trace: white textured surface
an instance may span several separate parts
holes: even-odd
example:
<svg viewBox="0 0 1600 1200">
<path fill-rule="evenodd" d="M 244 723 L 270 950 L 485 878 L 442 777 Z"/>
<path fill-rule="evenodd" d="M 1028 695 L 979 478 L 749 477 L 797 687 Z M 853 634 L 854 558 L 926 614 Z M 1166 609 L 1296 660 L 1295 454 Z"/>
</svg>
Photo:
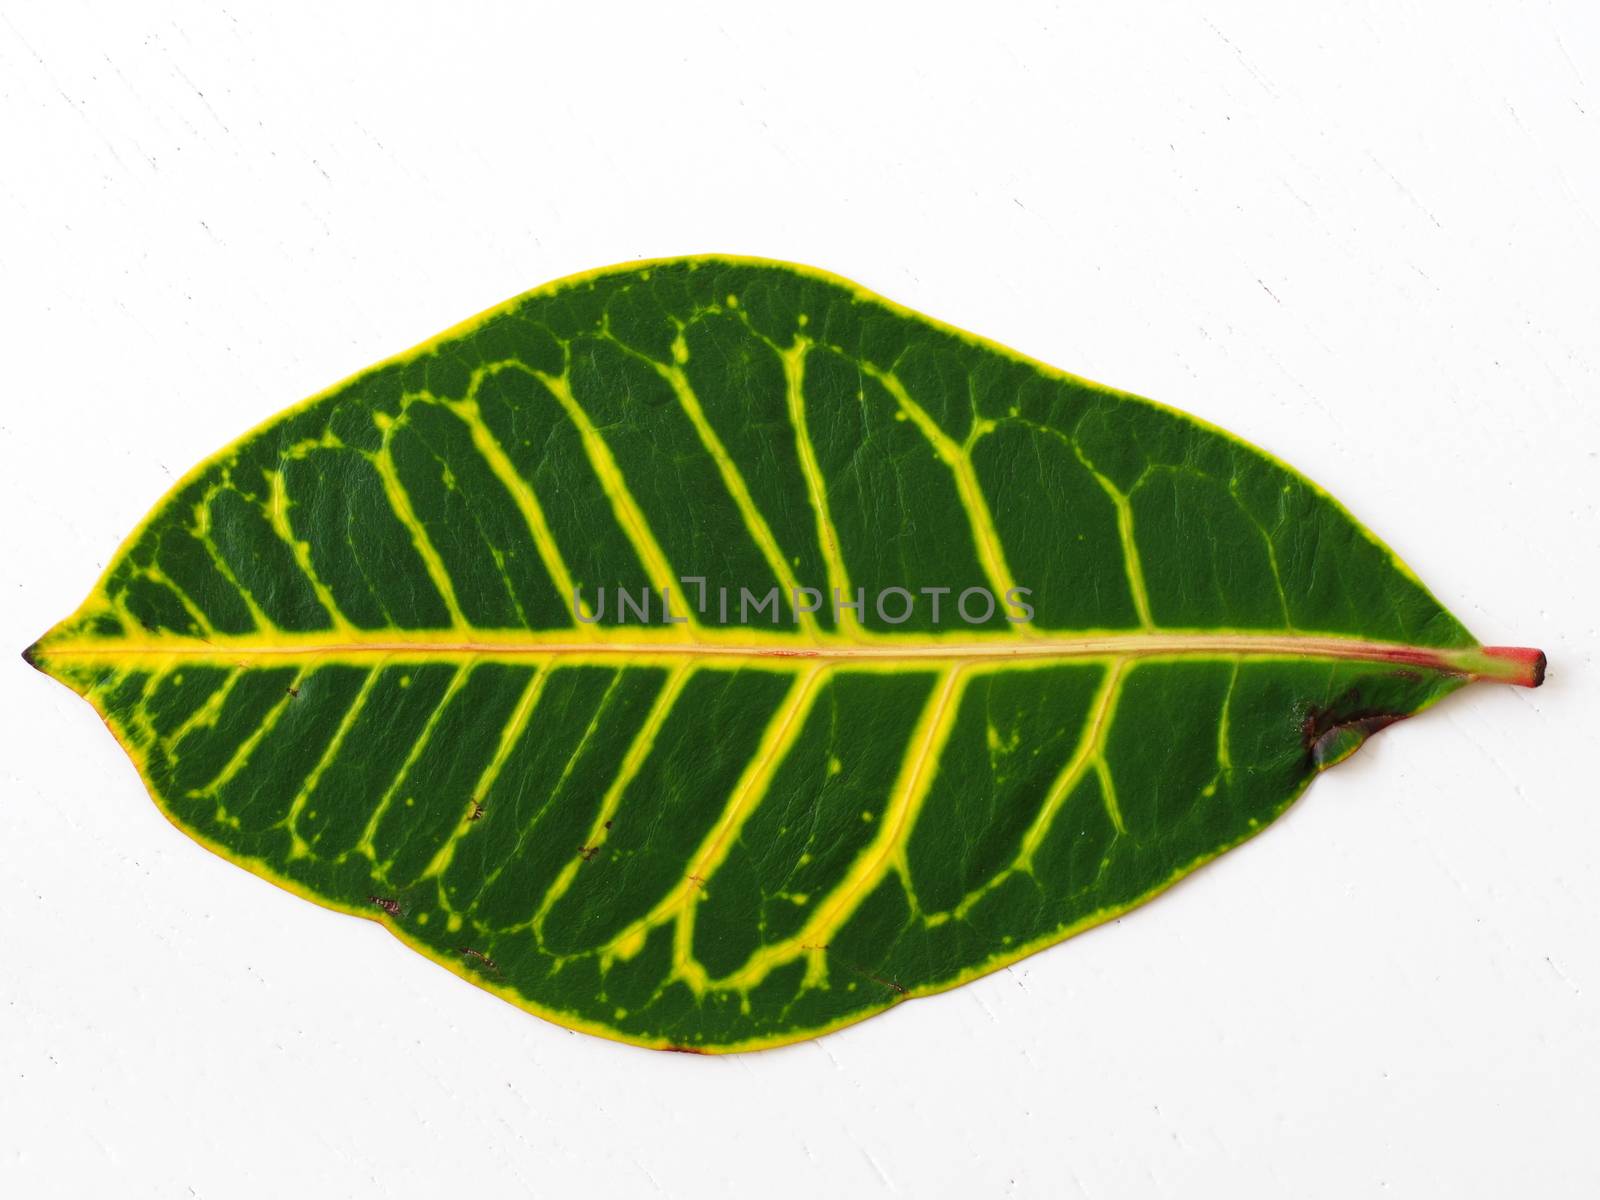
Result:
<svg viewBox="0 0 1600 1200">
<path fill-rule="evenodd" d="M 9 1197 L 807 1196 L 1593 1196 L 1600 1188 L 1600 793 L 1594 774 L 1600 546 L 1600 12 L 1592 3 L 1146 4 L 781 7 L 505 6 L 467 21 L 456 6 L 104 4 L 41 0 L 0 10 L 0 587 L 0 1192 Z M 710 249 L 809 261 L 1066 368 L 1182 406 L 1271 449 L 1331 489 L 1390 541 L 1481 638 L 1544 646 L 1554 666 L 1541 692 L 1478 687 L 1379 739 L 1317 785 L 1281 824 L 1143 911 L 973 985 L 787 1051 L 720 1059 L 650 1053 L 564 1032 L 463 984 L 367 924 L 316 909 L 211 856 L 167 826 L 88 707 L 14 656 L 80 600 L 123 535 L 187 466 L 288 403 L 532 284 L 616 260 Z"/>
</svg>

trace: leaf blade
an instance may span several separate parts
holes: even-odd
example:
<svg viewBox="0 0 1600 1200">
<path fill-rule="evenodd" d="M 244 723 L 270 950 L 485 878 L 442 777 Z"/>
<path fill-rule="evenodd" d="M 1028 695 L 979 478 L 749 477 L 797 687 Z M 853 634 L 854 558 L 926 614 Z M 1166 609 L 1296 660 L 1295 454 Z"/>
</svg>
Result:
<svg viewBox="0 0 1600 1200">
<path fill-rule="evenodd" d="M 1384 724 L 1419 711 L 1474 677 L 1535 684 L 1543 656 L 1480 647 L 1395 556 L 1317 487 L 1229 435 L 1162 407 L 1069 377 L 806 268 L 712 257 L 619 267 L 540 288 L 275 418 L 190 474 L 125 543 L 88 602 L 28 654 L 98 707 L 173 823 L 220 854 L 319 903 L 372 918 L 458 973 L 560 1023 L 636 1043 L 722 1050 L 792 1042 L 959 983 L 1124 911 L 1271 822 L 1314 777 Z M 797 611 L 795 588 L 950 589 L 985 586 L 996 600 L 1040 577 L 1052 581 L 1033 621 L 895 622 L 877 605 L 818 616 Z M 550 600 L 642 579 L 692 621 L 664 626 L 616 611 L 592 622 Z M 766 627 L 695 609 L 685 573 L 786 591 Z M 1076 714 L 1082 727 L 1070 743 L 1044 720 Z"/>
</svg>

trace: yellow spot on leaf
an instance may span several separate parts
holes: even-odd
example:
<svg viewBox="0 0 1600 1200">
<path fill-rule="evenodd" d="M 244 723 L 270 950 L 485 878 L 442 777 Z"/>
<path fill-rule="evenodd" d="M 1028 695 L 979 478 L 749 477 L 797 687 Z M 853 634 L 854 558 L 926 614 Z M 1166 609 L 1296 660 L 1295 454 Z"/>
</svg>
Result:
<svg viewBox="0 0 1600 1200">
<path fill-rule="evenodd" d="M 646 931 L 642 925 L 631 931 L 617 942 L 615 948 L 615 954 L 617 958 L 625 961 L 634 957 L 643 947 L 646 941 Z"/>
</svg>

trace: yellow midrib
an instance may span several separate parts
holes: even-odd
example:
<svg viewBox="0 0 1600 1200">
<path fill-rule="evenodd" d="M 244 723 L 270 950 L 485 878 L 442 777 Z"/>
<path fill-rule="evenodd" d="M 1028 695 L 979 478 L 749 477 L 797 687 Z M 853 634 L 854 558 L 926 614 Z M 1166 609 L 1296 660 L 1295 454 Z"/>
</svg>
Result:
<svg viewBox="0 0 1600 1200">
<path fill-rule="evenodd" d="M 39 657 L 113 661 L 145 657 L 177 657 L 233 663 L 254 658 L 316 656 L 337 660 L 410 656 L 444 659 L 537 656 L 622 659 L 833 660 L 873 663 L 1193 656 L 1338 659 L 1396 664 L 1493 677 L 1509 677 L 1509 667 L 1485 656 L 1478 648 L 1434 648 L 1334 636 L 1191 631 L 1017 637 L 1012 634 L 960 639 L 942 635 L 920 638 L 886 635 L 796 637 L 743 630 L 730 634 L 702 627 L 691 641 L 682 640 L 681 626 L 669 631 L 630 628 L 610 637 L 595 630 L 536 632 L 381 631 L 357 635 L 350 632 L 235 636 L 206 639 L 179 636 L 144 639 L 72 638 L 39 646 Z"/>
</svg>

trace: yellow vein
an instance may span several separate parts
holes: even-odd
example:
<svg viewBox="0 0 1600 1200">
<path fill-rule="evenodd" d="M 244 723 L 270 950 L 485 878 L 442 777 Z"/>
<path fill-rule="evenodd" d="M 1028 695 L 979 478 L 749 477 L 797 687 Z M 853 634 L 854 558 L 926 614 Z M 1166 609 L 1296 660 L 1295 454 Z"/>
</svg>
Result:
<svg viewBox="0 0 1600 1200">
<path fill-rule="evenodd" d="M 1075 750 L 1052 784 L 1043 804 L 1025 833 L 1018 853 L 1014 861 L 984 883 L 970 891 L 950 910 L 925 915 L 924 922 L 931 928 L 948 920 L 964 918 L 974 905 L 1015 873 L 1032 871 L 1033 858 L 1049 833 L 1062 806 L 1088 770 L 1100 763 L 1110 715 L 1115 709 L 1126 662 L 1120 659 L 1107 669 L 1080 730 Z M 1108 806 L 1107 813 L 1118 833 L 1124 832 L 1119 812 Z"/>
<path fill-rule="evenodd" d="M 1284 626 L 1293 629 L 1293 623 L 1290 615 L 1287 597 L 1278 563 L 1276 551 L 1272 535 L 1248 508 L 1238 490 L 1238 480 L 1235 476 L 1230 478 L 1228 486 L 1230 494 L 1238 508 L 1262 536 L 1268 557 L 1269 567 L 1279 599 Z"/>
<path fill-rule="evenodd" d="M 375 422 L 383 432 L 383 442 L 380 450 L 367 456 L 382 481 L 389 505 L 402 525 L 408 530 L 413 544 L 456 627 L 465 628 L 468 624 L 459 606 L 450 574 L 414 510 L 408 493 L 399 479 L 389 448 L 389 441 L 396 422 L 385 414 L 374 414 Z"/>
<path fill-rule="evenodd" d="M 148 749 L 157 739 L 146 708 L 146 703 L 159 677 L 155 672 L 146 672 L 137 695 L 128 705 L 122 723 L 129 736 L 139 743 L 141 751 Z M 133 672 L 115 672 L 109 681 L 85 694 L 86 699 L 100 708 L 100 702 L 96 697 L 106 697 L 114 686 L 118 686 Z"/>
<path fill-rule="evenodd" d="M 752 325 L 744 310 L 733 309 L 750 334 L 769 348 L 779 358 L 784 371 L 787 409 L 795 436 L 797 454 L 816 522 L 819 548 L 825 563 L 829 590 L 842 598 L 850 596 L 849 576 L 842 557 L 841 543 L 827 500 L 827 486 L 816 455 L 815 445 L 810 436 L 804 393 L 805 356 L 814 342 L 799 334 L 787 350 Z M 835 615 L 838 629 L 847 635 L 859 631 L 860 625 L 854 608 L 840 608 Z M 805 314 L 800 315 L 800 324 L 806 324 Z"/>
<path fill-rule="evenodd" d="M 561 774 L 547 792 L 544 804 L 519 831 L 513 850 L 488 872 L 477 890 L 479 899 L 493 885 L 510 863 L 519 859 L 540 818 L 554 799 L 559 796 L 579 760 L 588 748 L 625 673 L 625 669 L 616 669 L 598 703 L 581 737 L 568 755 Z"/>
<path fill-rule="evenodd" d="M 861 361 L 861 369 L 884 386 L 899 407 L 919 429 L 951 471 L 964 509 L 967 514 L 976 552 L 998 603 L 1005 603 L 1008 595 L 1017 586 L 1004 557 L 1003 547 L 967 449 L 949 437 L 924 409 L 917 405 L 894 374 Z M 1024 623 L 1014 627 L 1025 630 Z"/>
<path fill-rule="evenodd" d="M 1232 769 L 1229 728 L 1231 705 L 1239 674 L 1239 664 L 1234 662 L 1228 686 L 1224 696 L 1219 722 L 1217 756 L 1218 764 L 1226 776 L 1231 775 Z"/>
<path fill-rule="evenodd" d="M 211 519 L 210 504 L 213 497 L 222 489 L 218 487 L 208 491 L 202 500 L 195 504 L 193 534 L 211 559 L 218 572 L 238 593 L 241 600 L 258 628 L 264 630 L 271 630 L 277 627 L 261 608 L 250 590 L 240 581 L 211 538 Z"/>
<path fill-rule="evenodd" d="M 244 767 L 255 748 L 275 726 L 286 708 L 298 694 L 298 690 L 311 668 L 301 668 L 286 687 L 283 696 L 270 708 L 250 735 L 239 743 L 229 760 L 218 774 L 201 787 L 191 789 L 187 794 L 192 797 L 217 794 Z"/>
<path fill-rule="evenodd" d="M 702 991 L 708 981 L 704 970 L 692 957 L 694 914 L 707 883 L 726 858 L 744 823 L 761 803 L 777 771 L 802 728 L 828 667 L 821 664 L 796 677 L 782 707 L 769 721 L 762 740 L 731 796 L 720 818 L 693 855 L 681 881 L 646 915 L 633 923 L 610 943 L 605 954 L 628 960 L 642 948 L 649 930 L 675 917 L 674 944 L 675 974 L 684 979 L 695 992 Z"/>
<path fill-rule="evenodd" d="M 810 434 L 804 395 L 804 360 L 810 342 L 799 337 L 788 351 L 775 350 L 781 359 L 785 375 L 788 412 L 794 432 L 797 452 L 809 499 L 815 515 L 818 541 L 827 571 L 830 594 L 845 598 L 851 595 L 848 572 L 843 559 L 839 535 L 833 521 L 827 499 L 827 488 Z M 860 629 L 855 609 L 840 607 L 836 618 L 839 631 L 852 635 Z"/>
<path fill-rule="evenodd" d="M 1118 803 L 1113 779 L 1108 765 L 1103 756 L 1095 758 L 1094 767 L 1099 781 L 1104 808 L 1117 834 L 1122 835 L 1127 834 Z"/>
<path fill-rule="evenodd" d="M 604 843 L 608 821 L 612 820 L 624 793 L 652 749 L 655 738 L 681 693 L 693 669 L 690 664 L 683 664 L 668 678 L 625 755 L 618 772 L 604 796 L 583 849 L 590 852 Z M 541 933 L 544 920 L 549 911 L 569 888 L 584 858 L 576 854 L 552 883 L 530 922 L 536 935 Z"/>
<path fill-rule="evenodd" d="M 127 629 L 137 629 L 146 627 L 140 618 L 136 617 L 126 604 L 127 586 L 123 585 L 115 594 L 108 588 L 102 588 L 105 600 L 113 615 Z"/>
<path fill-rule="evenodd" d="M 504 449 L 485 423 L 474 395 L 470 394 L 466 401 L 450 403 L 446 406 L 466 423 L 478 452 L 510 495 L 525 520 L 540 559 L 563 599 L 573 597 L 574 585 L 570 572 L 556 544 L 535 490 L 511 462 Z M 475 375 L 472 390 L 475 395 L 482 373 Z"/>
<path fill-rule="evenodd" d="M 588 459 L 612 505 L 614 515 L 630 541 L 657 591 L 670 590 L 676 601 L 676 613 L 687 618 L 686 623 L 674 626 L 684 636 L 698 623 L 695 610 L 688 605 L 680 583 L 631 493 L 607 443 L 573 395 L 566 377 L 533 370 L 534 375 L 551 391 L 578 431 Z"/>
<path fill-rule="evenodd" d="M 828 943 L 890 869 L 903 869 L 902 851 L 937 769 L 937 761 L 954 724 L 963 677 L 961 667 L 947 670 L 926 706 L 912 737 L 913 749 L 906 757 L 873 841 L 857 857 L 846 875 L 819 905 L 803 928 L 795 935 L 757 951 L 741 968 L 714 984 L 719 987 L 745 989 L 761 981 L 773 968 L 802 954 L 807 957 L 806 985 L 817 986 L 826 980 L 825 952 Z"/>
<path fill-rule="evenodd" d="M 483 800 L 488 794 L 511 752 L 521 738 L 549 674 L 545 664 L 539 664 L 531 673 L 530 678 L 511 715 L 503 727 L 495 752 L 475 783 L 463 814 L 456 828 L 430 861 L 419 877 L 423 879 L 442 873 L 452 860 L 455 848 L 461 838 L 472 826 Z"/>
<path fill-rule="evenodd" d="M 187 591 L 175 582 L 153 563 L 139 569 L 138 573 L 153 582 L 170 590 L 202 633 L 209 635 L 215 634 L 215 629 Z"/>
<path fill-rule="evenodd" d="M 736 464 L 707 418 L 682 368 L 650 362 L 668 383 L 708 453 L 716 464 L 725 486 L 739 511 L 748 531 L 792 604 L 800 586 L 765 518 L 756 505 Z M 814 634 L 818 627 L 811 612 L 798 612 L 801 629 Z"/>
<path fill-rule="evenodd" d="M 163 740 L 166 746 L 175 749 L 184 737 L 200 724 L 213 724 L 232 689 L 243 673 L 243 667 L 237 667 L 230 671 L 220 686 L 214 691 L 181 723 Z"/>
<path fill-rule="evenodd" d="M 291 836 L 290 858 L 305 857 L 311 853 L 310 846 L 299 834 L 297 822 L 301 811 L 323 775 L 341 752 L 344 740 L 362 710 L 380 672 L 375 666 L 368 671 L 360 688 L 351 703 L 323 754 L 298 790 L 281 823 Z"/>
<path fill-rule="evenodd" d="M 408 780 L 409 773 L 424 751 L 436 726 L 467 678 L 469 670 L 464 667 L 457 669 L 404 759 L 396 776 L 375 807 L 358 841 L 353 849 L 376 864 L 376 858 L 373 842 L 380 822 L 395 796 Z M 344 861 L 348 854 L 341 854 L 336 861 Z"/>
<path fill-rule="evenodd" d="M 321 579 L 311 561 L 309 543 L 295 536 L 288 517 L 290 502 L 285 478 L 281 470 L 266 471 L 270 484 L 270 492 L 266 506 L 269 523 L 278 537 L 289 547 L 297 566 L 310 584 L 316 597 L 328 614 L 335 629 L 347 630 L 352 627 L 328 587 Z"/>
<path fill-rule="evenodd" d="M 1081 779 L 1087 767 L 1099 759 L 1120 690 L 1126 662 L 1120 660 L 1107 670 L 1080 736 L 1077 751 L 1052 786 L 1044 804 L 1024 837 L 1016 865 L 1017 869 L 1030 869 L 1034 855 L 1046 837 L 1061 806 Z M 1112 820 L 1119 833 L 1123 832 L 1119 815 Z"/>
<path fill-rule="evenodd" d="M 1067 439 L 1082 464 L 1096 480 L 1112 502 L 1116 515 L 1119 538 L 1123 552 L 1126 573 L 1135 610 L 1142 629 L 1151 629 L 1155 627 L 1151 614 L 1138 546 L 1134 535 L 1133 518 L 1129 498 L 1107 477 L 1092 466 L 1075 443 Z"/>
</svg>

